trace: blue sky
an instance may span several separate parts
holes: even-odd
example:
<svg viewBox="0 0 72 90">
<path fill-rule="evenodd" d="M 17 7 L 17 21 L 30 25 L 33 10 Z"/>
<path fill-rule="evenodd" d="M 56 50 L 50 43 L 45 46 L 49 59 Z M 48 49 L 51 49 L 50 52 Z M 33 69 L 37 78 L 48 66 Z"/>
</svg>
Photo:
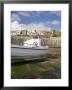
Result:
<svg viewBox="0 0 72 90">
<path fill-rule="evenodd" d="M 24 25 L 25 27 L 29 26 L 33 27 L 32 26 L 37 29 L 39 26 L 39 30 L 41 26 L 42 29 L 42 27 L 46 29 L 55 30 L 59 30 L 60 32 L 61 28 L 61 12 L 59 11 L 12 11 L 11 14 L 11 21 L 13 25 L 12 26 L 14 25 L 15 26 L 13 23 L 16 23 L 16 26 L 18 23 L 18 27 L 20 25 Z"/>
</svg>

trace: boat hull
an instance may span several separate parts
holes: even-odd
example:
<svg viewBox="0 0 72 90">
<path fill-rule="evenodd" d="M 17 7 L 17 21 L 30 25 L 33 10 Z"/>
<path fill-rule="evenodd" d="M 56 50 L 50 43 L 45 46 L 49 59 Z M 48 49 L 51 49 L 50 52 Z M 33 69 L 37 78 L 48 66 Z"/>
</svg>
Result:
<svg viewBox="0 0 72 90">
<path fill-rule="evenodd" d="M 22 48 L 16 47 L 12 47 L 11 50 L 11 56 L 35 56 L 39 55 L 46 54 L 48 53 L 48 49 L 35 48 Z"/>
<path fill-rule="evenodd" d="M 46 55 L 48 53 L 48 49 L 40 48 L 27 48 L 15 47 L 11 47 L 11 53 L 12 61 L 14 59 L 20 59 L 18 58 L 22 59 L 20 58 L 24 59 L 31 58 L 35 58 Z M 17 61 L 18 61 L 19 60 L 17 60 Z"/>
</svg>

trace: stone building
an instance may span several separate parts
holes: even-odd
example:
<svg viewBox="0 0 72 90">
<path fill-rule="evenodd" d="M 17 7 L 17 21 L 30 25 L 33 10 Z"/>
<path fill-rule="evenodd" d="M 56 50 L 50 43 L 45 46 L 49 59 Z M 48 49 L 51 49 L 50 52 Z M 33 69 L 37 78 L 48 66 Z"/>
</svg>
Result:
<svg viewBox="0 0 72 90">
<path fill-rule="evenodd" d="M 47 38 L 51 37 L 51 32 L 49 31 L 43 31 L 41 32 L 40 33 L 41 38 L 42 37 L 46 37 Z"/>
<path fill-rule="evenodd" d="M 50 46 L 57 47 L 61 47 L 61 37 L 50 37 L 49 39 L 48 37 L 48 42 L 46 43 Z"/>
</svg>

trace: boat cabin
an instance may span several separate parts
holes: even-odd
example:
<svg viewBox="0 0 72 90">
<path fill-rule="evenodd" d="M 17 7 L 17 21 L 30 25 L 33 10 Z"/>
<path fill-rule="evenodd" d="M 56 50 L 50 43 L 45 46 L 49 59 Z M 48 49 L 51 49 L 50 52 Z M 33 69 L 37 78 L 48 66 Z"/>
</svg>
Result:
<svg viewBox="0 0 72 90">
<path fill-rule="evenodd" d="M 24 42 L 24 46 L 29 47 L 37 47 L 46 46 L 45 42 L 43 41 L 45 40 L 39 39 L 31 39 L 29 40 L 28 40 Z"/>
</svg>

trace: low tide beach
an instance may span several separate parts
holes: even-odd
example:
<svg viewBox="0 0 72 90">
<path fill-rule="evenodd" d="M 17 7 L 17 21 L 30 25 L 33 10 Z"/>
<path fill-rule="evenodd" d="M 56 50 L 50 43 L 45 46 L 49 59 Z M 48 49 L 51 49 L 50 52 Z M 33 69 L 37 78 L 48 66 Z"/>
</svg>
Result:
<svg viewBox="0 0 72 90">
<path fill-rule="evenodd" d="M 33 60 L 33 59 L 22 62 L 17 63 L 13 63 L 11 66 L 11 78 L 14 79 L 60 79 L 61 77 L 61 48 L 56 47 L 58 48 L 50 48 L 49 46 L 48 54 L 46 56 L 39 59 L 37 59 Z"/>
</svg>

